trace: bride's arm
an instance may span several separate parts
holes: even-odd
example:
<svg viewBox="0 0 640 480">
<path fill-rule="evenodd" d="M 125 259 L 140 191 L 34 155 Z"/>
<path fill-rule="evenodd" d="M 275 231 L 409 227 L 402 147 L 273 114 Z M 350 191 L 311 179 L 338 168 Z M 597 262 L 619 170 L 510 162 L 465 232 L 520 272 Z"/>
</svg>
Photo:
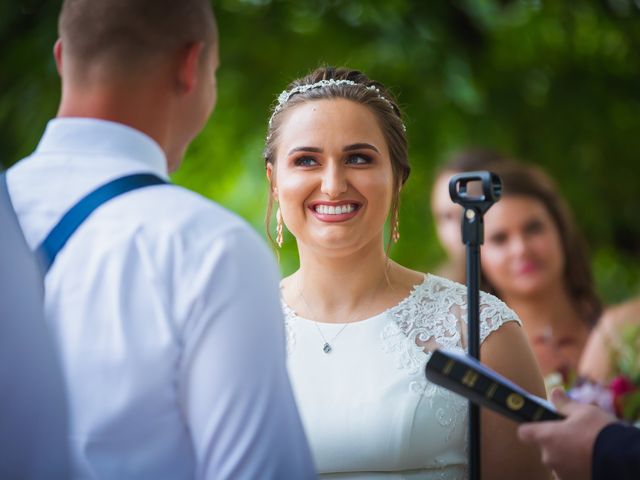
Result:
<svg viewBox="0 0 640 480">
<path fill-rule="evenodd" d="M 513 479 L 526 480 L 551 479 L 551 474 L 542 464 L 538 450 L 520 442 L 517 437 L 517 423 L 490 411 L 482 408 L 481 419 L 481 438 L 482 478 L 497 480 L 506 480 Z M 481 362 L 514 382 L 529 392 L 545 398 L 544 384 L 533 354 L 521 327 L 514 322 L 508 322 L 487 337 L 481 347 Z"/>
</svg>

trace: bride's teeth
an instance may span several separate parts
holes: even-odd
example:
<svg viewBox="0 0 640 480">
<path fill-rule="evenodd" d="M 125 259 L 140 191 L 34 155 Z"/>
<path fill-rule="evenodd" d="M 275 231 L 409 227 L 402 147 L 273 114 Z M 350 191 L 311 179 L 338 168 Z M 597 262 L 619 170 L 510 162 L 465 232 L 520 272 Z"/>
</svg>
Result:
<svg viewBox="0 0 640 480">
<path fill-rule="evenodd" d="M 350 213 L 354 211 L 356 207 L 352 204 L 347 204 L 338 206 L 316 205 L 315 209 L 317 213 L 325 215 L 337 215 L 341 214 Z"/>
</svg>

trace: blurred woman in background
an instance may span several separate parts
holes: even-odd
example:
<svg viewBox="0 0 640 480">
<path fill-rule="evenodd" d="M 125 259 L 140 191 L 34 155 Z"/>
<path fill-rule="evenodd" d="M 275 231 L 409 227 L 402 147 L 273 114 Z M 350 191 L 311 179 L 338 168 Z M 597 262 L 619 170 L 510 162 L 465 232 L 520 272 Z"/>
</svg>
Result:
<svg viewBox="0 0 640 480">
<path fill-rule="evenodd" d="M 618 305 L 607 308 L 593 331 L 585 348 L 579 366 L 579 373 L 581 377 L 604 384 L 611 380 L 616 374 L 615 367 L 612 363 L 612 354 L 619 350 L 622 337 L 626 329 L 636 326 L 640 326 L 640 296 Z M 636 356 L 640 355 L 640 352 L 636 352 Z"/>
<path fill-rule="evenodd" d="M 482 248 L 483 289 L 496 295 L 513 308 L 520 317 L 543 374 L 549 381 L 549 375 L 560 373 L 565 383 L 576 369 L 587 340 L 602 311 L 600 300 L 596 294 L 585 244 L 576 227 L 568 207 L 550 178 L 539 168 L 515 162 L 508 162 L 493 169 L 502 177 L 503 187 L 502 199 L 485 214 L 485 242 Z"/>
<path fill-rule="evenodd" d="M 449 181 L 453 175 L 463 172 L 489 170 L 506 160 L 500 152 L 483 148 L 470 148 L 454 153 L 437 172 L 432 188 L 431 199 L 431 208 L 436 228 L 436 233 L 439 241 L 447 255 L 447 260 L 436 269 L 436 274 L 460 283 L 464 283 L 466 275 L 465 261 L 466 257 L 464 245 L 461 236 L 461 221 L 462 209 L 460 205 L 453 203 L 449 193 Z"/>
</svg>

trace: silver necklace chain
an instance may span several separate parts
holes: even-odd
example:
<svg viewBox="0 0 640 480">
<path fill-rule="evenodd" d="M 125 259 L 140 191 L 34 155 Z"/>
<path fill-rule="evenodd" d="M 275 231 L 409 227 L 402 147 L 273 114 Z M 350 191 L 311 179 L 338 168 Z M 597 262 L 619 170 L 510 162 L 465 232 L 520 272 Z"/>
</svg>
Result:
<svg viewBox="0 0 640 480">
<path fill-rule="evenodd" d="M 352 323 L 348 321 L 333 337 L 330 342 L 326 338 L 321 329 L 319 325 L 319 322 L 312 320 L 318 332 L 324 341 L 322 349 L 325 354 L 329 354 L 333 349 L 332 345 L 340 334 Z M 305 306 L 310 313 L 316 318 L 315 312 L 311 308 L 305 298 L 302 292 L 302 288 L 299 288 L 299 295 Z"/>
</svg>

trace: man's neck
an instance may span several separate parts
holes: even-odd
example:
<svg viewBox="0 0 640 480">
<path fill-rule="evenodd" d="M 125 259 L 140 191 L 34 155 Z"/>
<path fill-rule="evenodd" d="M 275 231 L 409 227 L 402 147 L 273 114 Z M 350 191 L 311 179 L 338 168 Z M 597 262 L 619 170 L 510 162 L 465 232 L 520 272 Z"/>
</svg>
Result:
<svg viewBox="0 0 640 480">
<path fill-rule="evenodd" d="M 161 98 L 150 89 L 136 88 L 127 89 L 123 87 L 102 87 L 85 90 L 68 88 L 63 90 L 62 100 L 57 113 L 57 117 L 69 117 L 92 118 L 111 121 L 126 125 L 144 133 L 157 142 L 166 154 L 169 147 L 169 106 L 167 100 Z"/>
</svg>

